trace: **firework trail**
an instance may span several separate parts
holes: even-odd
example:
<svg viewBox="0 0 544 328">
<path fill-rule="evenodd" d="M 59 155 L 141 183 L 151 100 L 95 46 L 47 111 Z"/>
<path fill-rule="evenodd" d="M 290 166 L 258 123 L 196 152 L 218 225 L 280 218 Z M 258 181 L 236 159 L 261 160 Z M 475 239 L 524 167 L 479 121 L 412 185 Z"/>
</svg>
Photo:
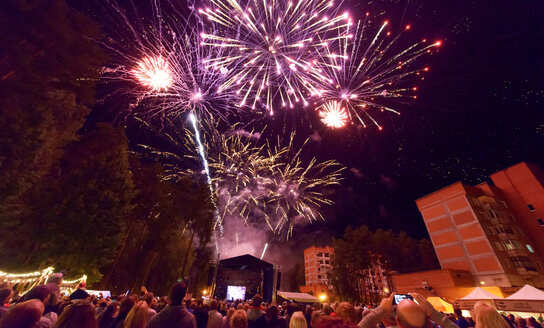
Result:
<svg viewBox="0 0 544 328">
<path fill-rule="evenodd" d="M 330 46 L 323 51 L 321 60 L 323 71 L 327 79 L 318 80 L 317 91 L 312 95 L 317 96 L 318 112 L 324 124 L 333 128 L 339 128 L 345 126 L 347 120 L 358 122 L 364 127 L 373 123 L 379 130 L 383 129 L 368 111 L 372 109 L 400 114 L 399 112 L 387 105 L 387 98 L 407 97 L 410 92 L 417 90 L 415 86 L 409 84 L 410 80 L 417 80 L 429 68 L 412 68 L 413 64 L 418 58 L 439 46 L 440 42 L 430 43 L 424 40 L 397 51 L 395 47 L 402 33 L 393 38 L 387 29 L 388 25 L 387 20 L 382 24 L 377 33 L 372 33 L 367 12 L 367 19 L 359 21 L 353 35 L 346 30 L 349 38 L 340 38 L 337 46 Z M 405 31 L 411 28 L 407 25 Z"/>
<path fill-rule="evenodd" d="M 201 34 L 203 47 L 215 49 L 233 49 L 229 54 L 204 60 L 207 65 L 220 65 L 231 69 L 229 76 L 219 87 L 220 91 L 234 89 L 241 99 L 238 105 L 254 108 L 261 102 L 269 112 L 273 114 L 274 103 L 281 102 L 281 106 L 293 108 L 296 103 L 308 105 L 307 94 L 316 92 L 313 82 L 326 79 L 316 64 L 316 60 L 320 57 L 319 53 L 337 41 L 347 37 L 343 31 L 348 25 L 348 13 L 338 15 L 338 9 L 331 0 L 261 0 L 257 1 L 243 0 L 210 0 L 209 4 L 199 9 L 200 15 L 204 18 L 206 31 Z"/>
<path fill-rule="evenodd" d="M 267 244 L 266 242 L 262 253 L 260 259 L 262 260 L 266 252 L 268 246 L 268 242 Z"/>
</svg>

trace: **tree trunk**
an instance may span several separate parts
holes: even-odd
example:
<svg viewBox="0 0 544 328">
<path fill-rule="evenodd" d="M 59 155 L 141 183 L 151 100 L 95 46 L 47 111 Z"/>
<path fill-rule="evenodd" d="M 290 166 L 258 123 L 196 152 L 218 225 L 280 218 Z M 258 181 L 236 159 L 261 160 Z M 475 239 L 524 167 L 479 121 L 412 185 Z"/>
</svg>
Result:
<svg viewBox="0 0 544 328">
<path fill-rule="evenodd" d="M 180 277 L 183 278 L 184 276 L 185 271 L 189 253 L 191 248 L 196 231 L 194 230 L 193 229 L 191 236 L 188 246 L 186 251 L 183 265 L 181 271 Z"/>
<path fill-rule="evenodd" d="M 109 269 L 107 273 L 101 280 L 99 284 L 100 288 L 106 288 L 113 273 L 118 264 L 119 261 L 128 242 L 128 240 L 131 234 L 135 224 L 134 223 L 135 219 L 132 219 L 129 223 L 129 228 L 125 237 L 118 251 L 110 269 Z"/>
<path fill-rule="evenodd" d="M 152 267 L 158 254 L 158 252 L 157 251 L 153 251 L 151 259 L 148 263 L 146 269 L 144 276 L 140 285 L 141 286 L 136 286 L 138 287 L 145 286 L 147 280 Z M 138 289 L 139 291 L 139 288 Z"/>
</svg>

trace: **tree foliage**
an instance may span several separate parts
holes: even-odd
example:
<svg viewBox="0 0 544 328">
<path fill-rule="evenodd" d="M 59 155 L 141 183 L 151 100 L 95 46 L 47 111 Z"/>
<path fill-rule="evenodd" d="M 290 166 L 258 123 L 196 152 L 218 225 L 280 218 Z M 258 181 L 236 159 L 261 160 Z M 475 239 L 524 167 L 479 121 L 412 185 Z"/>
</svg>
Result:
<svg viewBox="0 0 544 328">
<path fill-rule="evenodd" d="M 24 210 L 25 205 L 18 202 L 17 197 L 36 184 L 62 156 L 63 147 L 76 138 L 76 133 L 83 125 L 85 118 L 90 111 L 88 105 L 93 101 L 94 85 L 98 75 L 98 69 L 104 57 L 98 46 L 91 41 L 91 37 L 98 34 L 96 26 L 85 16 L 69 8 L 63 1 L 57 0 L 26 1 L 22 0 L 7 0 L 2 2 L 0 13 L 0 103 L 0 178 L 0 211 L 1 219 L 7 219 L 16 212 Z"/>
<path fill-rule="evenodd" d="M 130 288 L 144 284 L 168 286 L 181 274 L 181 263 L 187 262 L 187 273 L 196 256 L 193 240 L 202 248 L 211 238 L 212 215 L 209 199 L 209 190 L 202 184 L 184 181 L 174 184 L 161 182 L 162 167 L 157 164 L 142 164 L 138 158 L 128 161 L 128 142 L 123 129 L 86 121 L 94 101 L 94 86 L 105 57 L 95 41 L 102 37 L 98 28 L 87 16 L 72 9 L 62 0 L 4 0 L 0 7 L 0 161 L 0 269 L 19 272 L 40 269 L 53 264 L 57 270 L 66 269 L 70 278 L 87 274 L 91 282 L 99 279 L 104 273 L 120 288 Z"/>
<path fill-rule="evenodd" d="M 121 291 L 128 289 L 137 290 L 142 286 L 154 291 L 167 293 L 171 283 L 182 277 L 182 269 L 183 263 L 187 263 L 186 274 L 195 259 L 197 249 L 206 245 L 210 241 L 213 218 L 213 211 L 209 197 L 209 190 L 207 185 L 186 179 L 173 183 L 161 180 L 162 166 L 157 163 L 144 164 L 135 156 L 131 162 L 133 177 L 136 189 L 135 206 L 131 213 L 124 247 L 120 251 L 118 263 L 114 263 L 115 269 L 112 274 L 111 281 L 105 282 L 106 287 Z"/>
<path fill-rule="evenodd" d="M 366 225 L 355 229 L 348 227 L 342 238 L 333 240 L 334 253 L 332 259 L 331 282 L 340 298 L 358 302 L 364 301 L 363 296 L 365 292 L 359 283 L 364 277 L 366 270 L 370 269 L 374 260 L 380 257 L 382 266 L 387 270 L 402 273 L 434 269 L 439 266 L 431 243 L 426 239 L 416 240 L 408 236 L 405 232 L 395 233 L 391 230 L 381 230 L 371 231 Z"/>
<path fill-rule="evenodd" d="M 96 130 L 90 131 L 79 139 L 67 145 L 62 159 L 41 181 L 26 193 L 24 201 L 28 209 L 24 215 L 14 217 L 3 226 L 11 233 L 2 240 L 7 244 L 3 249 L 11 252 L 5 261 L 16 269 L 22 265 L 34 268 L 52 264 L 59 269 L 69 269 L 71 276 L 88 275 L 91 281 L 100 277 L 99 268 L 106 262 L 112 260 L 126 226 L 125 219 L 131 208 L 130 202 L 133 196 L 132 182 L 128 164 L 128 144 L 123 130 L 107 124 L 99 124 Z"/>
</svg>

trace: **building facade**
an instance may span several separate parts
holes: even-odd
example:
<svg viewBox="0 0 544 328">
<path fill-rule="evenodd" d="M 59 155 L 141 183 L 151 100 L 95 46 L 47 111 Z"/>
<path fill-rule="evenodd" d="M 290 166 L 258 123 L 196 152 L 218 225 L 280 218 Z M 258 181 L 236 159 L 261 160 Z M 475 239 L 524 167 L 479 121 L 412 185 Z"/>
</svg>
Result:
<svg viewBox="0 0 544 328">
<path fill-rule="evenodd" d="M 305 285 L 324 285 L 329 286 L 329 275 L 331 267 L 331 257 L 334 252 L 333 248 L 329 246 L 321 247 L 312 246 L 304 250 Z"/>
<path fill-rule="evenodd" d="M 385 260 L 381 256 L 373 255 L 371 257 L 371 264 L 369 269 L 363 271 L 362 276 L 358 283 L 358 287 L 361 295 L 361 299 L 366 303 L 378 303 L 383 297 L 389 295 L 391 291 L 393 293 L 392 274 Z"/>
<path fill-rule="evenodd" d="M 471 273 L 477 285 L 508 287 L 522 286 L 528 284 L 538 287 L 544 287 L 544 262 L 537 248 L 541 240 L 532 238 L 527 229 L 526 218 L 540 215 L 535 209 L 539 207 L 544 208 L 544 200 L 534 199 L 527 194 L 523 199 L 524 191 L 511 195 L 513 189 L 524 190 L 527 179 L 527 164 L 521 163 L 513 167 L 496 173 L 492 177 L 494 184 L 483 183 L 476 186 L 471 186 L 458 182 L 418 199 L 416 203 L 423 217 L 442 269 L 463 270 Z M 505 178 L 506 172 L 518 166 L 524 167 L 522 178 L 514 179 L 516 184 Z M 520 210 L 523 206 L 518 203 L 530 201 L 535 210 L 533 214 L 526 215 Z M 526 203 L 524 207 L 532 211 Z M 518 196 L 516 204 L 512 201 Z M 539 223 L 536 217 L 533 221 Z"/>
<path fill-rule="evenodd" d="M 331 258 L 334 253 L 334 249 L 331 246 L 321 247 L 312 246 L 304 250 L 305 278 L 305 286 L 300 287 L 301 292 L 309 293 L 315 296 L 319 296 L 325 294 L 332 298 L 334 294 L 333 286 L 329 283 L 332 262 Z M 391 277 L 391 273 L 387 268 L 386 261 L 379 256 L 372 256 L 372 262 L 370 268 L 361 274 L 362 278 L 358 282 L 358 286 L 361 293 L 361 298 L 367 302 L 378 302 L 383 296 L 393 291 Z"/>
<path fill-rule="evenodd" d="M 531 241 L 537 253 L 544 257 L 544 174 L 540 168 L 534 165 L 523 162 L 493 174 L 492 173 L 491 178 L 495 186 L 500 189 L 505 199 L 518 222 Z"/>
</svg>

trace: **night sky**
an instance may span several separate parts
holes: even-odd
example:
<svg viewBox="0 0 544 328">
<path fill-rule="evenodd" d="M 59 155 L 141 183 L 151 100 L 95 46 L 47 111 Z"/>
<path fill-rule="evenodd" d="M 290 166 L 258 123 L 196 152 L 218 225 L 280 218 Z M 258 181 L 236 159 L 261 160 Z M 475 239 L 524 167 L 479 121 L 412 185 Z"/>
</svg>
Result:
<svg viewBox="0 0 544 328">
<path fill-rule="evenodd" d="M 424 80 L 418 83 L 418 99 L 400 102 L 396 107 L 403 113 L 399 116 L 385 113 L 377 116 L 385 130 L 352 128 L 332 131 L 315 124 L 311 133 L 320 136 L 321 141 L 314 143 L 316 153 L 324 158 L 335 158 L 348 167 L 345 178 L 333 197 L 337 205 L 325 211 L 327 222 L 299 228 L 299 245 L 305 246 L 320 240 L 326 242 L 329 236 L 340 236 L 346 227 L 365 224 L 371 227 L 406 231 L 415 238 L 429 237 L 414 200 L 458 181 L 475 184 L 486 181 L 491 173 L 522 161 L 529 161 L 544 167 L 544 22 L 544 1 L 398 1 L 374 1 L 351 4 L 351 15 L 362 16 L 365 11 L 377 13 L 401 29 L 408 24 L 412 25 L 411 34 L 445 42 L 438 52 L 423 59 L 432 68 Z"/>
<path fill-rule="evenodd" d="M 301 109 L 282 112 L 255 125 L 247 124 L 247 128 L 267 125 L 267 136 L 287 135 L 294 130 L 303 138 L 311 137 L 307 152 L 321 160 L 336 159 L 346 167 L 344 179 L 331 196 L 336 205 L 322 208 L 326 221 L 296 227 L 292 241 L 283 246 L 305 246 L 315 243 L 325 244 L 333 237 L 340 237 L 348 224 L 355 227 L 365 224 L 371 227 L 406 231 L 414 238 L 428 237 L 425 227 L 415 204 L 416 199 L 459 180 L 473 185 L 486 180 L 491 173 L 522 161 L 528 161 L 544 166 L 544 116 L 542 112 L 544 101 L 544 2 L 535 0 L 431 1 L 412 0 L 352 1 L 343 2 L 354 18 L 362 18 L 368 11 L 377 22 L 389 20 L 395 34 L 409 24 L 413 27 L 406 37 L 407 42 L 424 38 L 444 41 L 439 51 L 421 59 L 419 65 L 430 65 L 430 72 L 425 75 L 425 80 L 417 82 L 417 99 L 402 99 L 394 105 L 401 112 L 400 116 L 389 113 L 376 113 L 375 117 L 385 129 L 379 131 L 374 127 L 363 129 L 353 126 L 338 130 L 330 130 L 323 126 L 315 114 Z M 117 122 L 129 125 L 128 131 L 131 141 L 145 139 L 141 131 L 127 123 Z M 97 107 L 91 117 L 96 122 L 112 116 Z"/>
</svg>

